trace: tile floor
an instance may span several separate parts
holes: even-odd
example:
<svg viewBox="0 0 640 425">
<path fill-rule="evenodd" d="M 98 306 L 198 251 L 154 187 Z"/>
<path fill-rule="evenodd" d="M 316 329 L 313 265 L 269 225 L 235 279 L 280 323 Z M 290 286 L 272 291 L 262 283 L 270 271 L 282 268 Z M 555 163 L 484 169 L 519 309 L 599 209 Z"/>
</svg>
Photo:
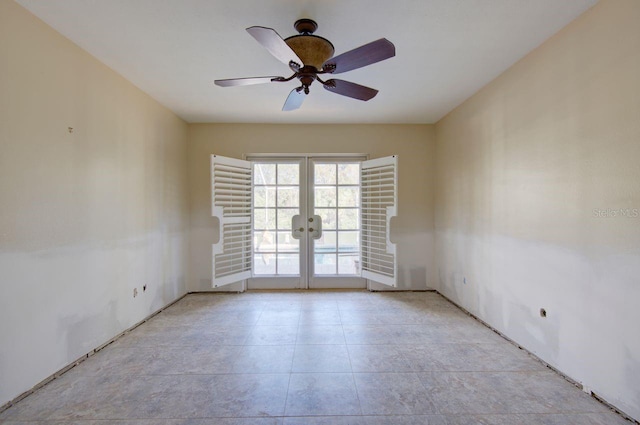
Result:
<svg viewBox="0 0 640 425">
<path fill-rule="evenodd" d="M 241 294 L 191 294 L 41 389 L 0 414 L 1 424 L 140 425 L 229 425 L 412 424 L 447 425 L 480 424 L 627 425 L 631 424 L 467 315 L 436 293 L 370 293 L 363 291 L 312 291 L 304 292 L 252 292 Z"/>
</svg>

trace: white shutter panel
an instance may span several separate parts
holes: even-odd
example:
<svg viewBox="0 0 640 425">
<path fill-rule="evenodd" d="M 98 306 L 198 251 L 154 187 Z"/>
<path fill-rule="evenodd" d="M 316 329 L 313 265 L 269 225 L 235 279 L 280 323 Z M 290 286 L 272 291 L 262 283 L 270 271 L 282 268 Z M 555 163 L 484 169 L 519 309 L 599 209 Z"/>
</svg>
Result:
<svg viewBox="0 0 640 425">
<path fill-rule="evenodd" d="M 214 288 L 251 278 L 252 262 L 251 258 L 252 250 L 252 168 L 250 162 L 237 159 L 211 155 L 212 208 L 212 215 L 218 218 L 220 225 L 218 243 L 212 245 L 213 273 L 212 283 Z"/>
<path fill-rule="evenodd" d="M 397 156 L 392 156 L 361 162 L 361 180 L 362 202 L 361 212 L 362 240 L 362 277 L 384 284 L 395 287 L 397 283 L 397 269 L 396 246 L 390 242 L 390 218 L 397 215 Z"/>
</svg>

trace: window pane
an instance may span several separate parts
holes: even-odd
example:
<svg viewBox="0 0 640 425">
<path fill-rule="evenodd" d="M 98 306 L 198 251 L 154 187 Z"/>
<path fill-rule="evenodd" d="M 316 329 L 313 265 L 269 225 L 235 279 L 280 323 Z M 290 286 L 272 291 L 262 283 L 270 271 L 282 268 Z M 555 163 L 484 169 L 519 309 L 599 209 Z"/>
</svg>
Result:
<svg viewBox="0 0 640 425">
<path fill-rule="evenodd" d="M 277 222 L 278 230 L 285 230 L 290 232 L 292 228 L 292 217 L 298 213 L 298 208 L 278 208 L 278 215 Z"/>
<path fill-rule="evenodd" d="M 299 275 L 300 272 L 299 267 L 299 254 L 278 254 L 278 275 Z"/>
<path fill-rule="evenodd" d="M 338 191 L 339 191 L 338 195 L 339 207 L 359 207 L 359 195 L 360 191 L 358 187 L 339 187 Z"/>
<path fill-rule="evenodd" d="M 256 185 L 263 185 L 267 184 L 276 185 L 276 164 L 254 164 L 254 180 Z"/>
<path fill-rule="evenodd" d="M 254 229 L 276 229 L 275 209 L 271 208 L 254 208 Z"/>
<path fill-rule="evenodd" d="M 336 184 L 336 164 L 314 164 L 314 183 L 322 185 L 329 184 Z"/>
<path fill-rule="evenodd" d="M 321 238 L 315 241 L 315 245 L 314 249 L 316 253 L 329 252 L 336 251 L 336 231 L 323 231 Z"/>
<path fill-rule="evenodd" d="M 257 275 L 265 274 L 272 275 L 276 273 L 276 261 L 275 254 L 254 254 L 254 274 Z"/>
<path fill-rule="evenodd" d="M 256 186 L 254 189 L 254 205 L 257 207 L 275 207 L 275 187 Z"/>
<path fill-rule="evenodd" d="M 338 209 L 338 228 L 342 230 L 343 229 L 359 229 L 359 224 L 358 209 Z"/>
<path fill-rule="evenodd" d="M 299 203 L 299 187 L 280 187 L 280 185 L 277 189 L 277 203 L 278 207 L 298 207 Z"/>
<path fill-rule="evenodd" d="M 339 254 L 338 261 L 338 274 L 359 274 L 359 256 L 351 254 L 346 255 L 344 254 Z"/>
<path fill-rule="evenodd" d="M 337 205 L 336 198 L 336 187 L 315 187 L 315 196 L 314 203 L 316 207 L 334 207 Z"/>
<path fill-rule="evenodd" d="M 254 231 L 254 252 L 276 252 L 275 237 L 274 232 L 265 231 Z"/>
<path fill-rule="evenodd" d="M 343 252 L 352 252 L 359 253 L 359 232 L 338 232 L 338 251 Z"/>
<path fill-rule="evenodd" d="M 300 246 L 300 241 L 293 238 L 290 231 L 286 232 L 278 232 L 277 236 L 278 248 L 278 252 L 299 252 Z"/>
<path fill-rule="evenodd" d="M 299 164 L 278 164 L 277 167 L 278 174 L 277 179 L 279 185 L 299 185 Z"/>
<path fill-rule="evenodd" d="M 336 254 L 315 254 L 314 259 L 314 272 L 317 276 L 318 274 L 331 275 L 336 274 Z"/>
<path fill-rule="evenodd" d="M 322 223 L 322 229 L 327 230 L 336 229 L 336 209 L 321 209 L 317 208 L 314 213 L 321 217 Z"/>
<path fill-rule="evenodd" d="M 360 181 L 360 168 L 359 164 L 338 164 L 338 184 L 343 185 L 358 185 Z"/>
</svg>

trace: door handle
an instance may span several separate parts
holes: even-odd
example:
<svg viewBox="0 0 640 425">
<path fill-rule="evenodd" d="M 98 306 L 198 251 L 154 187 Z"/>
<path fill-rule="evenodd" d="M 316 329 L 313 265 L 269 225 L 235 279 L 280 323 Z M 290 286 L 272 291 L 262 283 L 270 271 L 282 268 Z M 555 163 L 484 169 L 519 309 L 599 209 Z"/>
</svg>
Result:
<svg viewBox="0 0 640 425">
<path fill-rule="evenodd" d="M 304 220 L 301 215 L 293 215 L 291 222 L 291 232 L 292 238 L 298 240 L 302 239 L 303 235 L 305 232 L 305 224 Z"/>
<path fill-rule="evenodd" d="M 320 239 L 322 236 L 322 221 L 320 216 L 318 215 L 314 215 L 308 219 L 309 224 L 310 223 L 315 223 L 315 227 L 309 227 L 308 230 L 311 237 L 315 240 Z"/>
</svg>

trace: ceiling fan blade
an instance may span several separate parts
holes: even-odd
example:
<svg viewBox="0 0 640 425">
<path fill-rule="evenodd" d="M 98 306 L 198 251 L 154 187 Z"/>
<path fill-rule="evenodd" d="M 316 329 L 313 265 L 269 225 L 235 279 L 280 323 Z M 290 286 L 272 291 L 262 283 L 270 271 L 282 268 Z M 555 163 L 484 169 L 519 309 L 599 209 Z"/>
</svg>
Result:
<svg viewBox="0 0 640 425">
<path fill-rule="evenodd" d="M 285 102 L 283 106 L 282 111 L 289 111 L 297 109 L 301 106 L 306 96 L 305 92 L 300 88 L 294 88 L 290 93 Z"/>
<path fill-rule="evenodd" d="M 291 48 L 286 43 L 274 29 L 258 26 L 254 26 L 246 29 L 249 33 L 275 57 L 279 60 L 287 65 L 292 61 L 302 66 L 303 62 Z"/>
<path fill-rule="evenodd" d="M 334 74 L 341 73 L 366 66 L 395 56 L 395 45 L 388 40 L 383 38 L 341 54 L 326 61 L 323 65 L 323 69 Z M 335 67 L 333 71 L 330 70 Z"/>
<path fill-rule="evenodd" d="M 273 76 L 269 77 L 259 77 L 241 78 L 229 79 L 215 80 L 214 83 L 215 84 L 222 87 L 241 86 L 259 84 L 272 82 L 275 79 L 284 78 L 282 77 Z"/>
<path fill-rule="evenodd" d="M 378 90 L 347 81 L 334 79 L 325 81 L 324 88 L 334 93 L 360 100 L 367 101 L 376 96 L 378 92 Z"/>
</svg>

